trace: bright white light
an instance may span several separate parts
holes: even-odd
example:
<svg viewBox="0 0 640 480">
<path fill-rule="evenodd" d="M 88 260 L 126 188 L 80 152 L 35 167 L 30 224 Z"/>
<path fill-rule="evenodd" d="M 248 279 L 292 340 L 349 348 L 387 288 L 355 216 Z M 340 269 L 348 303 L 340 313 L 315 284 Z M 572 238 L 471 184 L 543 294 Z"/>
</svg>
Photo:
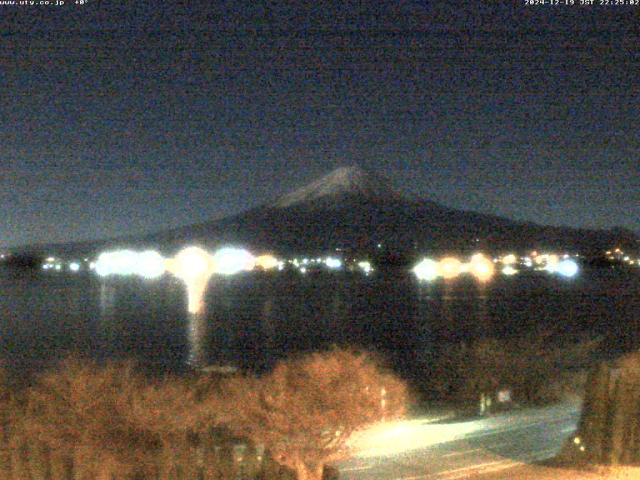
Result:
<svg viewBox="0 0 640 480">
<path fill-rule="evenodd" d="M 60 264 L 56 264 L 55 266 L 55 270 L 57 271 L 61 271 L 62 266 Z"/>
<path fill-rule="evenodd" d="M 502 270 L 502 272 L 504 275 L 511 276 L 516 274 L 519 272 L 515 268 L 510 265 L 506 265 Z"/>
<path fill-rule="evenodd" d="M 372 268 L 370 262 L 366 261 L 359 261 L 357 265 L 363 272 L 367 274 L 371 272 Z"/>
<path fill-rule="evenodd" d="M 338 269 L 342 267 L 342 261 L 339 259 L 332 257 L 326 257 L 325 262 L 326 266 L 331 269 Z"/>
<path fill-rule="evenodd" d="M 184 282 L 187 288 L 188 304 L 187 308 L 190 313 L 196 314 L 203 311 L 204 307 L 204 295 L 208 282 L 214 271 L 214 266 L 213 257 L 205 251 L 197 247 L 187 247 L 179 252 L 175 257 L 165 261 L 165 266 L 166 270 L 173 274 Z"/>
<path fill-rule="evenodd" d="M 141 276 L 148 279 L 154 279 L 163 275 L 165 271 L 165 260 L 158 252 L 149 250 L 141 253 L 138 256 L 136 264 L 136 273 Z"/>
<path fill-rule="evenodd" d="M 564 260 L 559 262 L 555 268 L 555 271 L 559 274 L 565 277 L 571 277 L 575 276 L 578 272 L 579 268 L 576 262 L 572 260 Z"/>
<path fill-rule="evenodd" d="M 306 267 L 302 267 L 301 266 L 300 271 L 302 274 L 306 274 L 307 270 Z"/>
<path fill-rule="evenodd" d="M 431 281 L 437 278 L 439 274 L 439 266 L 437 262 L 433 260 L 426 258 L 419 263 L 413 268 L 413 272 L 419 280 L 426 281 Z"/>
<path fill-rule="evenodd" d="M 74 272 L 78 272 L 80 270 L 80 266 L 79 263 L 75 262 L 73 262 L 69 264 L 69 267 L 70 271 Z"/>
<path fill-rule="evenodd" d="M 549 254 L 547 258 L 547 265 L 549 265 L 553 268 L 555 269 L 559 263 L 560 260 L 557 254 Z"/>
<path fill-rule="evenodd" d="M 51 263 L 55 262 L 55 257 L 50 256 L 46 258 L 46 262 Z"/>
<path fill-rule="evenodd" d="M 213 262 L 215 273 L 226 275 L 230 275 L 238 273 L 242 271 L 249 271 L 253 269 L 255 265 L 255 258 L 247 250 L 234 248 L 222 248 L 213 255 Z"/>
<path fill-rule="evenodd" d="M 197 247 L 187 247 L 182 250 L 172 259 L 166 260 L 166 269 L 182 280 L 186 282 L 202 277 L 213 271 L 212 262 L 212 257 L 205 251 Z"/>
<path fill-rule="evenodd" d="M 138 254 L 129 250 L 118 250 L 120 251 L 104 252 L 98 258 L 96 264 L 96 271 L 98 275 L 103 277 L 116 274 L 121 275 L 128 275 L 136 273 L 136 265 Z"/>
</svg>

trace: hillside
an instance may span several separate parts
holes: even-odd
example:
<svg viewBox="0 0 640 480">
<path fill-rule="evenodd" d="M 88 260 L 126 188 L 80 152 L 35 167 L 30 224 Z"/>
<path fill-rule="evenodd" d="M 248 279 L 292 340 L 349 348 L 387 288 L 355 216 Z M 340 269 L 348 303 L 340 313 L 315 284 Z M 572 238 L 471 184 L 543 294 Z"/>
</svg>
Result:
<svg viewBox="0 0 640 480">
<path fill-rule="evenodd" d="M 356 167 L 342 167 L 268 204 L 223 219 L 161 231 L 149 235 L 121 237 L 116 239 L 78 244 L 39 246 L 31 249 L 42 251 L 74 251 L 91 252 L 104 248 L 120 246 L 148 246 L 170 252 L 189 243 L 196 243 L 213 248 L 223 244 L 239 244 L 253 249 L 289 253 L 333 251 L 337 248 L 345 251 L 374 252 L 381 250 L 406 253 L 432 251 L 469 251 L 481 249 L 489 251 L 536 249 L 560 249 L 590 254 L 618 245 L 636 250 L 640 243 L 636 234 L 622 229 L 592 230 L 547 226 L 513 221 L 502 217 L 450 208 L 430 200 L 408 198 L 393 190 L 386 178 Z"/>
</svg>

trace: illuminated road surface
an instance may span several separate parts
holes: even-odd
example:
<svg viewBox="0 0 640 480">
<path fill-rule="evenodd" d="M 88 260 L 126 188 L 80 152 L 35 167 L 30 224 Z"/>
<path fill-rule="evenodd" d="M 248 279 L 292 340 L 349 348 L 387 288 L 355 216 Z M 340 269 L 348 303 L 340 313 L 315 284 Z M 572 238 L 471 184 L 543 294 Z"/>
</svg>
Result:
<svg viewBox="0 0 640 480">
<path fill-rule="evenodd" d="M 433 479 L 451 480 L 477 477 L 553 457 L 560 449 L 565 439 L 574 432 L 579 418 L 579 404 L 563 404 L 549 407 L 516 411 L 484 419 L 455 423 L 428 423 L 424 420 L 414 419 L 370 430 L 354 443 L 358 452 L 356 457 L 339 465 L 341 479 L 354 480 L 410 480 Z"/>
</svg>

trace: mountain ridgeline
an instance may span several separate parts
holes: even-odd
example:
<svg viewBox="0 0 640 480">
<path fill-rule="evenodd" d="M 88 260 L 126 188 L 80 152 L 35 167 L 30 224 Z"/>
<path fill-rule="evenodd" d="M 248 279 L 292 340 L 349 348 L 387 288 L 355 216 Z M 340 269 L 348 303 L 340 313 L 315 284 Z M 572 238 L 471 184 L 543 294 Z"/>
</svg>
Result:
<svg viewBox="0 0 640 480">
<path fill-rule="evenodd" d="M 547 249 L 577 251 L 589 255 L 617 246 L 636 249 L 640 246 L 638 235 L 624 229 L 594 230 L 547 226 L 514 221 L 502 217 L 450 208 L 426 199 L 409 199 L 393 190 L 385 178 L 356 167 L 342 167 L 311 183 L 268 204 L 223 219 L 161 231 L 152 234 L 82 245 L 82 250 L 125 246 L 158 248 L 166 252 L 173 252 L 185 245 L 194 243 L 213 248 L 226 244 L 243 245 L 258 252 L 267 250 L 282 254 L 334 252 L 336 248 L 345 252 L 379 254 L 381 248 L 387 252 L 408 256 L 430 252 L 468 252 L 480 249 L 491 252 L 503 252 L 509 250 Z"/>
</svg>

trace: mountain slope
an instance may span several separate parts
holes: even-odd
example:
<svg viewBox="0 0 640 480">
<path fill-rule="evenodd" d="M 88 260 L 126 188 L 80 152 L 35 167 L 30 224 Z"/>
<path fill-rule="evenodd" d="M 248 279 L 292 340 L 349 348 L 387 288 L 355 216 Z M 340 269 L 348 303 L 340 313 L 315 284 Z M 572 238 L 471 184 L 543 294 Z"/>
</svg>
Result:
<svg viewBox="0 0 640 480">
<path fill-rule="evenodd" d="M 355 167 L 343 167 L 269 204 L 223 219 L 161 231 L 150 235 L 124 237 L 120 239 L 93 243 L 93 250 L 120 247 L 152 247 L 170 253 L 186 245 L 196 243 L 213 249 L 225 244 L 243 245 L 256 251 L 270 250 L 285 254 L 323 252 L 333 251 L 337 248 L 354 252 L 379 253 L 378 243 L 387 251 L 406 253 L 485 250 L 498 252 L 514 249 L 559 249 L 585 252 L 599 252 L 617 245 L 637 249 L 640 245 L 637 236 L 631 232 L 618 230 L 593 230 L 546 226 L 514 221 L 497 216 L 453 209 L 426 199 L 408 199 L 395 192 L 384 178 Z M 83 246 L 82 251 L 91 251 L 89 244 Z M 49 246 L 46 252 L 58 250 Z"/>
<path fill-rule="evenodd" d="M 453 209 L 428 200 L 414 200 L 405 198 L 393 190 L 385 179 L 355 167 L 346 167 L 339 169 L 289 194 L 280 197 L 273 203 L 221 220 L 164 232 L 147 238 L 155 243 L 178 246 L 188 241 L 196 241 L 213 247 L 226 243 L 242 244 L 255 249 L 270 249 L 284 253 L 332 251 L 337 248 L 349 251 L 377 252 L 378 244 L 389 250 L 402 252 L 425 251 L 462 251 L 482 249 L 493 251 L 503 251 L 508 249 L 557 248 L 587 252 L 605 249 L 619 243 L 627 245 L 638 241 L 633 234 L 623 235 L 618 231 L 603 231 L 543 226 L 531 223 L 517 222 L 497 216 Z"/>
<path fill-rule="evenodd" d="M 327 175 L 293 192 L 280 197 L 273 206 L 277 208 L 285 208 L 300 205 L 312 205 L 316 202 L 332 197 L 355 196 L 365 197 L 371 200 L 399 199 L 400 195 L 392 189 L 388 181 L 379 175 L 367 172 L 357 167 L 341 167 L 331 172 Z"/>
</svg>

